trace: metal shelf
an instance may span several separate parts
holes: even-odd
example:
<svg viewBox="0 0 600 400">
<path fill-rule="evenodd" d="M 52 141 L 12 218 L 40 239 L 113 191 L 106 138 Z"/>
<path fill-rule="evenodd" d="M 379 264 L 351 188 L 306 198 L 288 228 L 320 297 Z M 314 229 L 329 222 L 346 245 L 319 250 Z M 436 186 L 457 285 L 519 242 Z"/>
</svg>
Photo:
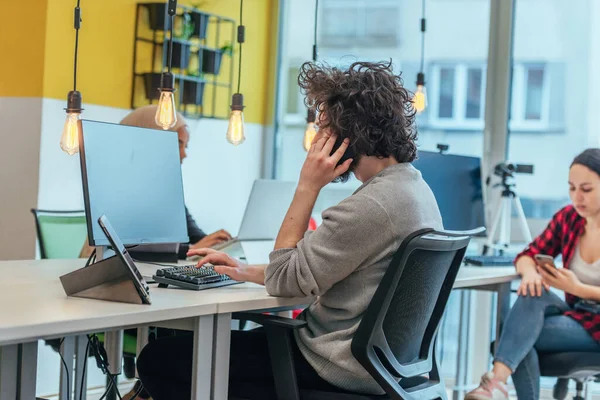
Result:
<svg viewBox="0 0 600 400">
<path fill-rule="evenodd" d="M 186 115 L 219 119 L 225 119 L 229 112 L 229 103 L 233 90 L 233 74 L 234 64 L 231 52 L 223 50 L 224 45 L 234 45 L 236 36 L 236 20 L 183 5 L 178 5 L 176 18 L 182 18 L 181 13 L 191 14 L 191 21 L 195 24 L 193 29 L 194 35 L 190 40 L 173 37 L 174 48 L 173 67 L 179 73 L 173 73 L 176 83 L 179 82 L 176 98 L 178 102 L 178 110 Z M 137 3 L 134 38 L 134 57 L 132 79 L 131 107 L 135 108 L 155 101 L 157 97 L 155 92 L 160 84 L 160 74 L 166 69 L 168 41 L 170 22 L 167 16 L 162 17 L 166 10 L 166 2 L 159 3 Z M 198 76 L 184 74 L 194 56 L 198 58 L 198 70 L 202 75 Z M 144 68 L 138 61 L 138 52 L 144 52 L 149 57 L 150 62 Z M 217 90 L 228 90 L 228 98 L 217 104 Z M 226 72 L 221 66 L 223 56 L 228 56 L 230 61 Z M 146 102 L 139 99 L 140 83 L 144 86 Z M 151 35 L 140 35 L 140 26 L 145 26 L 144 33 L 150 27 Z M 185 113 L 195 104 L 196 113 Z M 205 85 L 212 86 L 210 92 L 205 93 Z M 161 65 L 155 63 L 162 53 Z M 153 45 L 137 48 L 141 43 Z M 191 52 L 192 47 L 199 50 Z M 147 17 L 141 11 L 145 9 Z"/>
</svg>

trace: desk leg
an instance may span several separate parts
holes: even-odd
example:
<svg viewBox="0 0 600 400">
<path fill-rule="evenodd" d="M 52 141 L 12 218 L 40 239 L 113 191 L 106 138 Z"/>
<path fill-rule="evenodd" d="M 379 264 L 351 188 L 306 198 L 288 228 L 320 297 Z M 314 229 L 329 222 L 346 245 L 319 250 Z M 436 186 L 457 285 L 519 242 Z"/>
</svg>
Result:
<svg viewBox="0 0 600 400">
<path fill-rule="evenodd" d="M 510 309 L 511 282 L 507 283 L 498 284 L 497 291 L 498 294 L 497 299 L 496 322 L 496 335 L 495 346 L 497 346 L 503 324 L 506 317 Z"/>
<path fill-rule="evenodd" d="M 0 348 L 0 400 L 13 400 L 17 398 L 18 359 L 19 345 L 12 345 L 10 346 L 4 346 Z"/>
<path fill-rule="evenodd" d="M 114 383 L 118 385 L 118 375 L 120 375 L 122 371 L 122 367 L 124 331 L 122 330 L 117 330 L 115 331 L 105 332 L 104 345 L 107 354 L 108 368 L 108 373 L 113 376 Z M 113 386 L 106 396 L 107 400 L 116 400 L 118 388 Z M 107 386 L 110 381 L 110 377 L 107 376 Z"/>
<path fill-rule="evenodd" d="M 38 341 L 21 344 L 21 359 L 20 368 L 19 391 L 19 400 L 33 399 L 37 398 L 36 397 L 37 360 L 38 354 Z"/>
<path fill-rule="evenodd" d="M 69 336 L 64 338 L 60 348 L 60 353 L 66 364 L 68 371 L 66 371 L 64 366 L 61 360 L 60 367 L 60 377 L 59 396 L 59 400 L 71 400 L 71 393 L 73 381 L 72 372 L 75 347 L 75 337 Z M 69 378 L 68 381 L 69 388 L 67 385 L 67 372 Z"/>
<path fill-rule="evenodd" d="M 84 367 L 87 362 L 87 358 L 86 351 L 88 342 L 87 335 L 79 335 L 76 339 L 75 350 L 76 354 L 75 363 L 75 381 L 74 390 L 75 394 L 74 396 L 75 400 L 86 400 L 87 388 L 87 377 L 84 373 Z M 83 385 L 83 390 L 81 389 Z"/>
<path fill-rule="evenodd" d="M 469 345 L 469 322 L 470 308 L 471 292 L 468 290 L 460 290 L 459 324 L 458 343 L 457 354 L 457 360 L 455 380 L 455 386 L 453 392 L 453 400 L 461 400 L 464 398 L 468 375 Z"/>
<path fill-rule="evenodd" d="M 211 398 L 212 364 L 214 325 L 215 319 L 214 315 L 207 315 L 194 318 L 193 362 L 192 363 L 192 400 L 205 400 Z"/>
<path fill-rule="evenodd" d="M 140 326 L 137 330 L 136 353 L 136 360 L 138 359 L 141 352 L 148 342 L 149 340 L 149 326 Z M 135 377 L 139 379 L 137 368 L 136 364 L 135 373 Z"/>
<path fill-rule="evenodd" d="M 219 314 L 216 317 L 216 327 L 214 339 L 213 370 L 213 400 L 226 400 L 228 396 L 229 370 L 230 350 L 231 328 L 231 313 Z"/>
</svg>

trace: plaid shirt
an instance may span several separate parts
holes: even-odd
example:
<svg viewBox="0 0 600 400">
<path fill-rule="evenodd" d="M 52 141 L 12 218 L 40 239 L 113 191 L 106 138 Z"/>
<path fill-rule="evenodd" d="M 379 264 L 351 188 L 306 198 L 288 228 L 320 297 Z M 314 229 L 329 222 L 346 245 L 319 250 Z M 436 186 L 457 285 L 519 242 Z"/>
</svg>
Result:
<svg viewBox="0 0 600 400">
<path fill-rule="evenodd" d="M 521 256 L 526 255 L 533 258 L 536 254 L 546 254 L 556 258 L 561 253 L 564 268 L 569 268 L 572 259 L 579 240 L 584 232 L 585 224 L 585 219 L 578 214 L 573 206 L 569 205 L 557 212 L 541 235 L 534 239 L 532 243 L 522 252 L 516 257 L 515 261 Z M 578 310 L 571 310 L 564 314 L 579 322 L 590 334 L 595 340 L 600 341 L 600 315 L 595 313 Z M 565 293 L 566 301 L 569 306 L 572 307 L 580 299 L 568 293 Z"/>
</svg>

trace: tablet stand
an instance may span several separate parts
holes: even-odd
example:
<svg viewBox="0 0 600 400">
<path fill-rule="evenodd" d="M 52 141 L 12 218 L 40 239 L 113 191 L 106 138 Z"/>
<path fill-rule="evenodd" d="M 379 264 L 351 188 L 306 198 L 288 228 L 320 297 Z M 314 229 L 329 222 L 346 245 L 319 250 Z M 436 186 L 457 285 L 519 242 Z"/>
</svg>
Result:
<svg viewBox="0 0 600 400">
<path fill-rule="evenodd" d="M 136 288 L 133 280 L 129 274 L 127 265 L 117 256 L 113 256 L 102 259 L 106 252 L 106 248 L 97 248 L 97 261 L 87 266 L 67 274 L 60 277 L 61 282 L 67 296 L 79 297 L 102 300 L 138 304 L 144 304 Z"/>
</svg>

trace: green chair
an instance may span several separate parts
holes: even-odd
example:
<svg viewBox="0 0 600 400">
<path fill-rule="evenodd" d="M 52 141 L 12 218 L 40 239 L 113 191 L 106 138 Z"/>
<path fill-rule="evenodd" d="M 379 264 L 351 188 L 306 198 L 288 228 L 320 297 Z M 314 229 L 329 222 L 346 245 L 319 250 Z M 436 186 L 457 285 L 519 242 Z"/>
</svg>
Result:
<svg viewBox="0 0 600 400">
<path fill-rule="evenodd" d="M 83 244 L 86 239 L 87 233 L 86 217 L 83 211 L 56 211 L 32 209 L 31 211 L 35 217 L 36 228 L 41 259 L 69 259 L 78 258 Z"/>
<path fill-rule="evenodd" d="M 85 211 L 62 211 L 30 209 L 34 216 L 41 259 L 71 259 L 78 258 L 82 247 L 87 237 L 87 227 Z M 126 377 L 132 379 L 135 375 L 136 335 L 125 332 L 123 346 L 124 366 L 123 370 Z M 54 350 L 58 351 L 60 344 L 60 339 L 46 341 Z M 104 334 L 100 333 L 96 335 L 103 342 Z"/>
</svg>

